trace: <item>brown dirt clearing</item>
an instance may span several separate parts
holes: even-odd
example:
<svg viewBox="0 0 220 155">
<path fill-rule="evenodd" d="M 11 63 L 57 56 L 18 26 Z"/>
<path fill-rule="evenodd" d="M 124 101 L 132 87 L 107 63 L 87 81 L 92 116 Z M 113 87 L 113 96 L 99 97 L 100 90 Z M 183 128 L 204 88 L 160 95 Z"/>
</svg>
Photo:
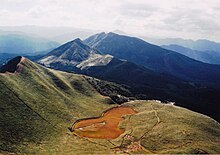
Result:
<svg viewBox="0 0 220 155">
<path fill-rule="evenodd" d="M 95 118 L 91 118 L 80 120 L 74 123 L 73 128 L 72 126 L 71 130 L 73 133 L 74 134 L 81 137 L 93 138 L 102 139 L 114 139 L 118 137 L 123 133 L 124 133 L 125 129 L 122 129 L 118 127 L 119 123 L 124 119 L 123 116 L 128 115 L 136 114 L 137 112 L 134 111 L 131 107 L 125 106 L 119 106 L 110 109 L 104 112 L 101 117 Z"/>
</svg>

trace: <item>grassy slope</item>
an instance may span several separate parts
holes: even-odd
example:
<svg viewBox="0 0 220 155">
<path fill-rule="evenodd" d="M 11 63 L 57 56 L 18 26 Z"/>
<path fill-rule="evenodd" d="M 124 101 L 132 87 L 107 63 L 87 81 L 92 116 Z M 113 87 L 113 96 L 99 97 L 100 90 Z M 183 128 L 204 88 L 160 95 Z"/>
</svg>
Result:
<svg viewBox="0 0 220 155">
<path fill-rule="evenodd" d="M 193 112 L 189 110 L 171 105 L 158 103 L 155 101 L 136 101 L 124 104 L 134 108 L 138 113 L 134 115 L 125 117 L 125 120 L 120 123 L 120 127 L 125 128 L 126 132 L 116 139 L 112 140 L 103 140 L 83 138 L 78 137 L 70 134 L 66 137 L 65 146 L 63 153 L 70 153 L 74 149 L 76 154 L 83 153 L 81 154 L 90 153 L 103 153 L 107 154 L 114 153 L 128 153 L 132 154 L 143 153 L 171 154 L 182 153 L 192 154 L 199 153 L 220 153 L 220 125 L 216 121 L 198 113 Z M 129 146 L 139 142 L 142 149 L 136 151 L 128 150 Z M 132 141 L 126 139 L 126 134 L 131 136 L 135 139 Z M 80 148 L 77 146 L 81 145 Z"/>
<path fill-rule="evenodd" d="M 126 132 L 116 139 L 110 141 L 93 139 L 81 138 L 73 135 L 67 128 L 71 126 L 77 119 L 99 116 L 103 111 L 113 106 L 108 104 L 111 100 L 98 94 L 86 80 L 82 76 L 46 69 L 28 61 L 23 63 L 24 67 L 21 74 L 11 75 L 0 75 L 0 145 L 0 149 L 4 151 L 24 153 L 31 154 L 60 154 L 111 153 L 126 151 L 126 146 L 130 145 L 131 141 L 127 140 L 123 140 L 126 134 L 130 134 L 137 143 L 139 140 L 143 149 L 132 153 L 196 153 L 201 152 L 216 153 L 220 153 L 220 125 L 215 121 L 203 115 L 181 108 L 174 106 L 161 104 L 154 101 L 138 101 L 125 103 L 134 108 L 138 113 L 132 116 L 126 116 L 124 121 L 119 125 L 127 130 Z M 121 145 L 120 149 L 116 147 Z"/>
<path fill-rule="evenodd" d="M 43 154 L 47 154 L 46 150 L 51 153 L 64 154 L 97 154 L 128 153 L 132 154 L 143 153 L 171 154 L 182 153 L 192 154 L 199 153 L 220 153 L 220 125 L 214 120 L 206 116 L 185 109 L 170 105 L 166 105 L 152 101 L 137 101 L 126 103 L 126 105 L 133 107 L 138 113 L 134 115 L 125 117 L 125 120 L 120 123 L 120 127 L 125 128 L 126 132 L 119 137 L 113 140 L 95 139 L 78 137 L 73 135 L 69 132 L 63 137 L 63 141 L 60 143 L 55 145 L 50 143 L 45 149 L 41 149 L 39 153 Z M 140 142 L 142 149 L 134 151 L 128 149 L 128 145 L 134 144 Z M 127 135 L 131 135 L 134 139 L 133 141 L 128 140 L 124 137 Z M 158 118 L 159 116 L 159 124 L 158 122 Z"/>
<path fill-rule="evenodd" d="M 137 111 L 139 111 L 139 113 L 133 116 L 132 116 L 121 124 L 122 126 L 126 126 L 133 129 L 131 135 L 133 135 L 135 139 L 138 139 L 146 133 L 146 134 L 141 140 L 142 146 L 148 150 L 153 153 L 173 153 L 171 154 L 180 153 L 197 153 L 200 151 L 211 153 L 220 153 L 220 125 L 214 120 L 204 115 L 182 108 L 171 105 L 166 105 L 152 101 L 138 101 L 138 103 L 132 102 L 127 104 L 133 107 Z"/>
<path fill-rule="evenodd" d="M 100 110 L 105 110 L 111 106 L 106 103 L 111 102 L 111 100 L 98 94 L 97 92 L 82 76 L 55 71 L 44 68 L 28 61 L 23 63 L 24 66 L 21 74 L 0 74 L 0 105 L 1 110 L 0 117 L 0 150 L 20 152 L 27 151 L 26 145 L 31 145 L 32 148 L 42 143 L 42 141 L 50 141 L 59 143 L 59 137 L 62 137 L 73 123 L 73 122 L 82 117 L 94 116 L 98 115 Z"/>
</svg>

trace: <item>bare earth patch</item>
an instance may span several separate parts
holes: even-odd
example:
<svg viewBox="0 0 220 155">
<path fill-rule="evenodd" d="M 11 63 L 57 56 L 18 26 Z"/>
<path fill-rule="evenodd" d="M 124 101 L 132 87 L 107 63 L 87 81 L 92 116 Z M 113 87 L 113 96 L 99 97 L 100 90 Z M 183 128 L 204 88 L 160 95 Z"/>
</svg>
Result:
<svg viewBox="0 0 220 155">
<path fill-rule="evenodd" d="M 123 120 L 123 116 L 127 115 L 131 115 L 136 113 L 131 107 L 125 106 L 119 106 L 110 109 L 103 113 L 101 117 L 95 118 L 91 118 L 80 120 L 75 123 L 71 129 L 71 130 L 73 133 L 74 134 L 81 137 L 93 138 L 102 139 L 114 139 L 120 136 L 125 130 L 118 127 L 119 123 Z"/>
</svg>

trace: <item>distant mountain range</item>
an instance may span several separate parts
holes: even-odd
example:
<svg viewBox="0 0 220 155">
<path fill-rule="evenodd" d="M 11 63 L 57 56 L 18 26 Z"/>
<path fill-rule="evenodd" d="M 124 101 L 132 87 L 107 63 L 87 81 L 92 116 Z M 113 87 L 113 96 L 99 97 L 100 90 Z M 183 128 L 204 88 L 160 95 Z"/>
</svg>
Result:
<svg viewBox="0 0 220 155">
<path fill-rule="evenodd" d="M 0 26 L 0 35 L 16 34 L 20 35 L 33 36 L 40 38 L 46 38 L 48 39 L 62 44 L 71 40 L 78 38 L 84 39 L 100 31 L 96 30 L 87 29 L 70 27 L 56 27 L 50 26 L 52 27 L 40 26 L 28 25 L 26 26 Z M 205 39 L 201 39 L 194 41 L 194 40 L 178 38 L 158 38 L 142 36 L 139 38 L 143 38 L 146 41 L 160 46 L 163 45 L 167 45 L 174 44 L 200 51 L 215 51 L 219 52 L 220 47 L 220 43 L 219 43 Z M 129 33 L 124 32 L 121 30 L 116 30 L 112 32 L 119 34 L 124 34 L 122 35 L 128 34 L 129 36 Z"/>
<path fill-rule="evenodd" d="M 120 59 L 124 59 L 137 64 L 158 72 L 167 74 L 172 75 L 184 80 L 193 82 L 207 86 L 216 87 L 220 88 L 220 65 L 212 65 L 200 62 L 195 60 L 173 51 L 167 50 L 155 45 L 146 42 L 138 38 L 120 35 L 113 33 L 99 33 L 88 38 L 83 41 L 91 47 L 97 49 L 101 52 L 105 54 L 109 54 L 114 56 Z"/>
<path fill-rule="evenodd" d="M 23 54 L 37 54 L 42 51 L 52 50 L 58 46 L 59 46 L 59 43 L 45 39 L 37 37 L 32 37 L 24 35 L 13 34 L 9 34 L 7 35 L 0 35 L 0 53 L 12 53 L 14 54 L 19 53 L 20 55 Z"/>
<path fill-rule="evenodd" d="M 16 34 L 30 36 L 34 36 L 40 38 L 46 38 L 49 40 L 51 40 L 60 43 L 64 43 L 70 41 L 79 37 L 80 38 L 84 39 L 98 32 L 98 31 L 87 29 L 78 28 L 70 27 L 64 27 L 50 26 L 52 27 L 44 26 L 38 26 L 29 25 L 25 26 L 0 26 L 0 34 Z"/>
<path fill-rule="evenodd" d="M 39 59 L 38 63 L 50 68 L 71 72 L 83 74 L 124 85 L 131 91 L 136 98 L 141 99 L 156 99 L 164 101 L 175 101 L 177 105 L 181 105 L 190 109 L 204 113 L 217 119 L 220 119 L 220 116 L 216 113 L 219 106 L 218 101 L 218 90 L 209 88 L 202 86 L 203 83 L 196 84 L 186 80 L 183 80 L 167 73 L 162 73 L 139 65 L 144 59 L 140 57 L 148 56 L 146 60 L 150 60 L 154 59 L 155 67 L 162 59 L 162 63 L 164 58 L 159 55 L 162 52 L 164 56 L 173 54 L 174 56 L 169 59 L 168 63 L 172 64 L 176 55 L 179 60 L 189 60 L 189 62 L 197 63 L 203 65 L 203 63 L 198 62 L 175 52 L 169 51 L 154 45 L 149 44 L 139 39 L 126 37 L 127 36 L 121 36 L 111 33 L 107 35 L 103 33 L 96 36 L 94 40 L 90 38 L 83 42 L 79 39 L 76 39 L 60 46 Z M 102 52 L 98 50 L 89 46 L 84 43 L 89 41 L 95 45 L 101 45 L 103 40 L 101 39 L 103 35 L 108 37 L 109 35 L 114 37 L 102 43 L 111 43 L 100 47 Z M 116 48 L 116 46 L 123 47 L 116 52 L 108 52 L 109 49 L 112 50 Z M 130 55 L 121 59 L 117 59 L 117 54 Z M 130 62 L 124 59 L 132 60 L 128 58 L 137 58 L 136 61 Z M 148 46 L 153 46 L 152 52 L 148 50 Z M 127 38 L 135 41 L 133 42 L 127 41 Z M 219 84 L 215 81 L 212 81 L 212 83 Z M 106 48 L 105 52 L 109 53 L 109 54 L 103 54 Z M 182 61 L 183 65 L 188 64 Z M 143 53 L 138 53 L 138 49 Z M 126 44 L 124 46 L 124 38 Z M 144 48 L 144 50 L 140 50 L 140 48 Z M 127 47 L 126 52 L 124 47 Z M 173 62 L 178 64 L 178 61 Z M 136 57 L 132 55 L 136 54 Z M 138 58 L 140 59 L 138 64 Z M 133 54 L 133 50 L 135 50 Z"/>
<path fill-rule="evenodd" d="M 171 50 L 184 55 L 196 60 L 201 61 L 206 63 L 215 64 L 220 64 L 220 52 L 212 51 L 202 51 L 192 50 L 192 49 L 177 45 L 173 44 L 169 45 L 162 45 L 161 47 L 166 49 Z"/>
<path fill-rule="evenodd" d="M 145 40 L 157 45 L 169 45 L 174 44 L 188 48 L 199 51 L 215 51 L 220 53 L 220 43 L 219 43 L 205 39 L 200 39 L 195 41 L 193 40 L 188 39 L 174 38 L 167 38 L 161 39 L 151 38 L 143 37 Z"/>
</svg>

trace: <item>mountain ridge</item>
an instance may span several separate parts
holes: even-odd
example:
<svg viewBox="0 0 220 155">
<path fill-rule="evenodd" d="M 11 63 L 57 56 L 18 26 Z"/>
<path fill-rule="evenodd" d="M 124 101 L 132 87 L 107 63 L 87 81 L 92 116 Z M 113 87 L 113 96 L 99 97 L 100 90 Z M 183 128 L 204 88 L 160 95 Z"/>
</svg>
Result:
<svg viewBox="0 0 220 155">
<path fill-rule="evenodd" d="M 188 39 L 176 38 L 172 38 L 156 39 L 144 37 L 141 37 L 145 40 L 150 42 L 154 44 L 157 44 L 158 46 L 174 44 L 195 50 L 202 51 L 214 51 L 219 52 L 220 50 L 220 43 L 215 41 L 213 41 L 206 39 L 200 39 L 196 40 Z"/>
<path fill-rule="evenodd" d="M 114 57 L 104 65 L 92 65 L 84 67 L 79 68 L 79 65 L 82 61 L 76 64 L 60 63 L 49 61 L 52 65 L 47 67 L 55 69 L 82 74 L 104 80 L 117 83 L 118 84 L 126 85 L 133 94 L 134 98 L 145 99 L 156 99 L 164 101 L 169 101 L 176 102 L 177 105 L 185 107 L 195 111 L 203 113 L 213 117 L 218 121 L 220 118 L 217 109 L 219 107 L 217 99 L 218 97 L 217 93 L 219 89 L 208 88 L 198 84 L 190 82 L 168 74 L 162 74 L 158 72 L 152 70 L 125 60 L 126 61 L 116 58 L 118 57 Z M 64 46 L 69 44 L 63 44 L 59 50 L 60 54 L 65 53 L 66 50 L 73 51 L 75 50 L 75 48 L 69 49 L 70 46 Z M 88 54 L 91 49 L 94 48 L 84 49 L 84 52 Z M 205 98 L 204 94 L 208 94 Z M 47 55 L 43 60 L 48 57 Z M 87 45 L 82 45 L 85 46 L 87 47 Z M 96 59 L 93 60 L 96 61 Z M 88 60 L 88 59 L 83 62 Z"/>
<path fill-rule="evenodd" d="M 220 65 L 212 65 L 203 63 L 195 60 L 173 51 L 167 50 L 155 45 L 146 42 L 138 38 L 121 35 L 110 33 L 105 34 L 101 33 L 102 34 L 97 34 L 87 38 L 84 42 L 93 48 L 97 48 L 101 52 L 104 54 L 109 54 L 114 56 L 120 59 L 124 59 L 137 64 L 151 69 L 155 71 L 164 73 L 172 75 L 185 80 L 201 84 L 205 86 L 217 87 L 220 88 Z M 208 72 L 205 74 L 203 73 Z"/>
<path fill-rule="evenodd" d="M 161 47 L 166 49 L 171 50 L 184 55 L 199 61 L 201 61 L 205 63 L 220 65 L 220 54 L 219 52 L 211 51 L 201 51 L 193 50 L 189 48 L 184 47 L 179 45 L 173 44 L 169 45 L 162 45 Z"/>
</svg>

